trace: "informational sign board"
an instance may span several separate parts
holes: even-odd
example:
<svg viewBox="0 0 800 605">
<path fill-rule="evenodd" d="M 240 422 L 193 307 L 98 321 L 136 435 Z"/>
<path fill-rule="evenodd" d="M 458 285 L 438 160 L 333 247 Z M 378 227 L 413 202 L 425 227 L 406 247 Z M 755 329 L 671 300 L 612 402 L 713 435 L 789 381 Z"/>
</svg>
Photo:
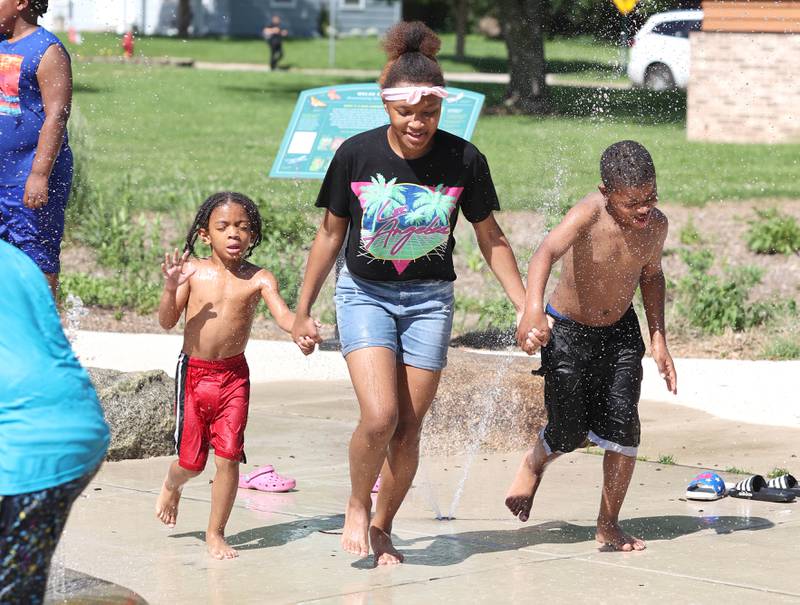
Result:
<svg viewBox="0 0 800 605">
<path fill-rule="evenodd" d="M 301 92 L 270 173 L 271 178 L 305 178 L 322 179 L 336 150 L 348 137 L 380 126 L 389 122 L 377 84 L 369 83 L 325 87 L 306 90 Z M 484 95 L 466 90 L 448 87 L 449 96 L 443 100 L 442 111 L 439 128 L 468 140 L 472 135 L 484 101 Z"/>
<path fill-rule="evenodd" d="M 613 0 L 614 4 L 620 13 L 624 16 L 626 16 L 634 10 L 639 0 Z"/>
</svg>

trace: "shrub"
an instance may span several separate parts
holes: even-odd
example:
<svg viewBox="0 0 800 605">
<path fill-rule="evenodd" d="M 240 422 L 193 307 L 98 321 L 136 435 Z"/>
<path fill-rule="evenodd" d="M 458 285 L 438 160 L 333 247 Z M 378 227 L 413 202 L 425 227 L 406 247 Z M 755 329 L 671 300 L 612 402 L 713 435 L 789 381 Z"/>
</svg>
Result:
<svg viewBox="0 0 800 605">
<path fill-rule="evenodd" d="M 757 218 L 750 221 L 750 227 L 746 235 L 748 248 L 752 251 L 761 254 L 782 254 L 789 255 L 800 251 L 800 226 L 794 217 L 782 213 L 774 208 L 763 210 L 756 210 Z"/>
<path fill-rule="evenodd" d="M 132 280 L 127 276 L 114 276 L 110 277 L 94 276 L 83 273 L 67 273 L 61 275 L 60 284 L 62 296 L 66 297 L 72 295 L 79 297 L 85 305 L 95 306 L 112 309 L 129 308 L 143 314 L 151 313 L 157 309 L 161 294 L 161 282 L 144 282 Z"/>
<path fill-rule="evenodd" d="M 779 360 L 785 360 L 800 359 L 800 341 L 788 338 L 777 338 L 765 346 L 762 352 L 762 356 L 768 359 Z"/>
<path fill-rule="evenodd" d="M 729 269 L 724 277 L 708 273 L 714 261 L 713 253 L 705 249 L 680 251 L 682 258 L 689 268 L 689 274 L 678 281 L 676 291 L 679 311 L 684 314 L 688 322 L 704 332 L 712 334 L 720 334 L 726 329 L 737 331 L 765 323 L 779 312 L 787 310 L 795 312 L 793 301 L 763 302 L 749 302 L 750 289 L 761 281 L 761 270 L 755 267 L 742 267 Z"/>
<path fill-rule="evenodd" d="M 134 185 L 129 178 L 125 178 L 115 188 L 104 191 L 91 190 L 91 199 L 75 206 L 72 214 L 73 230 L 78 240 L 95 251 L 98 264 L 115 272 L 113 277 L 92 276 L 85 273 L 67 274 L 64 287 L 65 295 L 72 293 L 80 297 L 85 304 L 114 308 L 128 308 L 146 314 L 157 308 L 162 285 L 160 266 L 165 249 L 176 247 L 182 250 L 185 230 L 193 218 L 202 197 L 198 194 L 171 198 L 172 220 L 179 232 L 165 239 L 160 215 L 150 216 L 138 211 Z M 275 273 L 282 295 L 291 308 L 295 306 L 301 281 L 306 250 L 313 234 L 313 228 L 299 211 L 258 203 L 264 221 L 262 243 L 248 260 Z M 199 243 L 197 250 L 199 256 L 210 254 L 209 248 Z"/>
<path fill-rule="evenodd" d="M 692 246 L 703 243 L 703 241 L 698 230 L 694 224 L 692 219 L 690 218 L 684 227 L 679 231 L 679 240 L 683 245 Z"/>
</svg>

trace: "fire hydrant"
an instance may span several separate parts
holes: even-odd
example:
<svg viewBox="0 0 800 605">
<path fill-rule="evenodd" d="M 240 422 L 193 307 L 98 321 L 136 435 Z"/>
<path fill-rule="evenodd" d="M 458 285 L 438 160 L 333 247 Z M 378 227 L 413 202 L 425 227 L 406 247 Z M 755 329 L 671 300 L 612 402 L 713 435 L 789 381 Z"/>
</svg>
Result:
<svg viewBox="0 0 800 605">
<path fill-rule="evenodd" d="M 134 52 L 134 35 L 132 30 L 128 30 L 123 36 L 122 41 L 122 46 L 124 53 L 124 57 L 127 59 L 132 59 Z"/>
</svg>

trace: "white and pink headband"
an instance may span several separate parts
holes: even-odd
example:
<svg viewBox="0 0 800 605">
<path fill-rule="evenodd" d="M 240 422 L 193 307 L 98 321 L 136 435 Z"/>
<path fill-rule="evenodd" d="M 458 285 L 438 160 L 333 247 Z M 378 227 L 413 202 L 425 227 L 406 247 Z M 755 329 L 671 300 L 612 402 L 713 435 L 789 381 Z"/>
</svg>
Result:
<svg viewBox="0 0 800 605">
<path fill-rule="evenodd" d="M 381 96 L 384 101 L 404 101 L 411 105 L 414 105 L 420 102 L 423 96 L 431 95 L 442 98 L 446 98 L 449 94 L 445 88 L 441 86 L 428 87 L 422 86 L 411 86 L 407 87 L 386 88 L 381 91 Z"/>
</svg>

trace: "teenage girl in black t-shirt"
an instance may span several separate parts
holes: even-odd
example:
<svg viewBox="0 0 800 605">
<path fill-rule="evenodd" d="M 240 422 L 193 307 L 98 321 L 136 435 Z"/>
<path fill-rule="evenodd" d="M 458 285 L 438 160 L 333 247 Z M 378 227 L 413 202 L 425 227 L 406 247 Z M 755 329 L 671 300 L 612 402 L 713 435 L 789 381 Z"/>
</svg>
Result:
<svg viewBox="0 0 800 605">
<path fill-rule="evenodd" d="M 340 339 L 362 414 L 351 439 L 349 454 L 352 491 L 347 507 L 342 546 L 349 553 L 367 557 L 371 543 L 376 564 L 398 564 L 404 558 L 391 544 L 392 521 L 411 484 L 418 465 L 420 433 L 423 419 L 434 397 L 446 359 L 453 314 L 453 233 L 459 209 L 474 227 L 481 252 L 518 311 L 524 306 L 524 289 L 510 245 L 491 213 L 500 208 L 485 158 L 471 143 L 437 129 L 443 100 L 447 98 L 442 71 L 435 57 L 441 44 L 437 36 L 421 22 L 399 23 L 387 33 L 384 45 L 389 59 L 379 82 L 391 125 L 354 136 L 339 148 L 329 168 L 316 204 L 327 209 L 310 252 L 293 330 L 294 340 L 307 336 L 319 340 L 317 328 L 309 313 L 348 233 L 345 267 L 338 280 L 335 298 Z M 380 472 L 382 481 L 372 522 L 370 491 Z"/>
</svg>

